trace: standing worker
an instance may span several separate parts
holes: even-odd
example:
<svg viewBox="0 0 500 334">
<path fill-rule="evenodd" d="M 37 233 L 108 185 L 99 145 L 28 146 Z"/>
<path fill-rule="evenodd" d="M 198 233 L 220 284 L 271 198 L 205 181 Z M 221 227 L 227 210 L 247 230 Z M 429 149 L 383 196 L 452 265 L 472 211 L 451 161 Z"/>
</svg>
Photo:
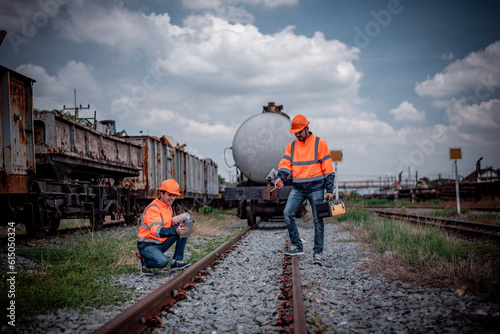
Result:
<svg viewBox="0 0 500 334">
<path fill-rule="evenodd" d="M 277 178 L 274 185 L 278 189 L 284 186 L 284 182 L 291 173 L 293 178 L 292 189 L 288 197 L 284 212 L 284 216 L 292 246 L 290 250 L 284 253 L 287 256 L 295 256 L 305 254 L 295 219 L 296 212 L 306 199 L 311 203 L 314 220 L 315 232 L 313 254 L 313 263 L 322 266 L 321 257 L 324 246 L 324 220 L 318 217 L 315 204 L 320 203 L 324 200 L 333 200 L 333 189 L 335 174 L 327 142 L 309 132 L 309 122 L 305 116 L 297 115 L 292 119 L 290 133 L 294 133 L 297 139 L 288 144 L 284 155 L 279 164 Z"/>
<path fill-rule="evenodd" d="M 180 238 L 181 235 L 189 232 L 189 228 L 180 226 L 181 221 L 189 218 L 188 213 L 175 217 L 176 222 L 172 221 L 172 205 L 175 199 L 176 195 L 180 195 L 178 183 L 172 179 L 168 179 L 161 184 L 160 189 L 160 196 L 152 201 L 146 208 L 142 216 L 139 230 L 137 247 L 138 247 L 140 256 L 141 272 L 145 275 L 149 276 L 153 275 L 151 268 L 165 268 L 170 261 L 164 253 L 176 242 L 172 263 L 170 267 L 171 270 L 181 270 L 187 268 L 190 264 L 183 261 L 184 249 L 188 238 Z"/>
</svg>

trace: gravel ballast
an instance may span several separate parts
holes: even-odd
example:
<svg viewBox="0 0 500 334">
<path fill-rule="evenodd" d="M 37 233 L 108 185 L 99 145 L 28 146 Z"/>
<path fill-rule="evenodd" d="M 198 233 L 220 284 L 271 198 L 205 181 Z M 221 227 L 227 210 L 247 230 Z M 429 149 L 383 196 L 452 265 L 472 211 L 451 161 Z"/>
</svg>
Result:
<svg viewBox="0 0 500 334">
<path fill-rule="evenodd" d="M 322 267 L 312 264 L 313 232 L 312 222 L 299 221 L 299 231 L 304 244 L 305 255 L 299 256 L 306 319 L 313 320 L 318 325 L 308 324 L 310 332 L 320 328 L 326 333 L 497 333 L 493 323 L 500 318 L 500 305 L 484 302 L 469 293 L 459 297 L 454 289 L 431 289 L 404 282 L 392 282 L 379 275 L 364 271 L 359 268 L 362 263 L 368 260 L 370 255 L 354 237 L 336 224 L 325 224 L 325 247 Z M 248 234 L 236 248 L 206 277 L 206 282 L 196 284 L 197 288 L 186 293 L 189 299 L 176 303 L 172 313 L 163 312 L 163 327 L 154 331 L 162 333 L 277 333 L 276 313 L 279 305 L 280 283 L 282 273 L 283 253 L 288 234 L 285 229 L 275 230 L 255 230 Z M 134 288 L 134 295 L 129 302 L 100 309 L 89 309 L 90 315 L 74 310 L 61 310 L 54 314 L 37 316 L 33 330 L 46 333 L 90 333 L 151 292 L 173 276 L 170 271 L 151 277 L 141 276 L 138 269 L 136 274 L 124 275 L 115 278 L 117 283 L 125 284 Z"/>
</svg>

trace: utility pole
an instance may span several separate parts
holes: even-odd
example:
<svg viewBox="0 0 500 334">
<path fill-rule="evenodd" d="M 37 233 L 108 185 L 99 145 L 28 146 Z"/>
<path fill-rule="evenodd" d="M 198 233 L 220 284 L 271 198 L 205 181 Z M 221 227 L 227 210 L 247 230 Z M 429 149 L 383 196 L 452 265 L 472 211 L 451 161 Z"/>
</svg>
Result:
<svg viewBox="0 0 500 334">
<path fill-rule="evenodd" d="M 75 110 L 75 121 L 78 121 L 79 117 L 78 111 L 81 109 L 90 109 L 90 105 L 89 105 L 86 107 L 82 107 L 82 105 L 81 104 L 79 108 L 77 107 L 76 98 L 76 89 L 74 89 L 74 99 L 75 107 L 73 108 L 66 108 L 64 104 L 63 106 L 63 110 Z"/>
<path fill-rule="evenodd" d="M 481 166 L 481 161 L 483 158 L 482 156 L 476 163 L 476 175 L 477 177 L 476 182 L 480 182 Z"/>
</svg>

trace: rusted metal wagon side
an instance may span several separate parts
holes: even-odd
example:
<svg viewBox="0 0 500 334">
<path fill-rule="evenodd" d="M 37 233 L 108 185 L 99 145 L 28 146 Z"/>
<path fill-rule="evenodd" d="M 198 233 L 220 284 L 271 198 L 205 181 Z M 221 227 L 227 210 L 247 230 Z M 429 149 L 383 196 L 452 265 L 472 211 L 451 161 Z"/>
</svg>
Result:
<svg viewBox="0 0 500 334">
<path fill-rule="evenodd" d="M 89 218 L 95 228 L 101 228 L 106 214 L 123 214 L 127 219 L 132 216 L 129 194 L 122 187 L 121 182 L 125 177 L 136 176 L 142 168 L 141 147 L 125 140 L 96 131 L 94 127 L 86 126 L 55 112 L 33 112 L 33 80 L 0 65 L 1 108 L 0 147 L 0 210 L 4 213 L 0 221 L 3 225 L 12 222 L 25 224 L 29 234 L 35 237 L 41 237 L 48 231 L 56 231 L 62 218 Z"/>
<path fill-rule="evenodd" d="M 33 177 L 36 169 L 33 142 L 33 113 L 32 88 L 34 80 L 4 67 L 0 65 L 0 74 L 1 78 L 0 93 L 1 120 L 0 135 L 0 194 L 23 194 L 28 192 L 30 181 Z"/>
<path fill-rule="evenodd" d="M 89 218 L 93 227 L 102 228 L 106 214 L 116 218 L 122 215 L 129 224 L 136 214 L 131 206 L 132 201 L 128 190 L 122 187 L 122 182 L 125 177 L 136 176 L 142 169 L 142 151 L 141 147 L 122 138 L 113 136 L 97 131 L 93 127 L 84 125 L 55 112 L 38 112 L 34 113 L 35 150 L 37 169 L 37 177 L 34 183 L 33 192 L 39 192 L 37 202 L 46 208 L 40 220 L 47 223 L 42 229 L 57 229 L 60 218 Z"/>
<path fill-rule="evenodd" d="M 131 136 L 126 138 L 132 142 L 142 146 L 143 169 L 137 177 L 131 177 L 124 180 L 124 187 L 128 188 L 136 201 L 135 210 L 140 213 L 151 200 L 159 196 L 158 190 L 162 182 L 166 179 L 174 179 L 179 183 L 181 195 L 176 201 L 177 204 L 193 204 L 195 201 L 202 205 L 209 204 L 211 200 L 218 197 L 218 170 L 217 164 L 210 159 L 201 159 L 189 153 L 177 148 L 179 145 L 173 138 L 164 136 L 160 138 L 152 136 Z"/>
<path fill-rule="evenodd" d="M 18 222 L 16 218 L 29 210 L 31 206 L 29 194 L 36 172 L 36 163 L 34 149 L 33 110 L 33 88 L 34 80 L 0 65 L 0 105 L 1 109 L 0 146 L 0 209 L 2 213 L 0 220 L 2 226 L 10 222 Z"/>
</svg>

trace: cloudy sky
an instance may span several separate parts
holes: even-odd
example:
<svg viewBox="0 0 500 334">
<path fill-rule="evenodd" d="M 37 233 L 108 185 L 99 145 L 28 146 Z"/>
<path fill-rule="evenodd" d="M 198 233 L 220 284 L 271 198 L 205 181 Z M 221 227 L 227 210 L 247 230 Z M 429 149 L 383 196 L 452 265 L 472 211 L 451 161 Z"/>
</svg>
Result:
<svg viewBox="0 0 500 334">
<path fill-rule="evenodd" d="M 77 105 L 90 105 L 89 116 L 96 110 L 99 119 L 116 119 L 118 130 L 125 129 L 128 134 L 170 135 L 188 146 L 191 153 L 216 160 L 221 175 L 227 179 L 231 170 L 224 161 L 224 149 L 231 146 L 235 132 L 246 119 L 262 111 L 262 106 L 271 101 L 281 104 L 289 115 L 303 114 L 311 121 L 310 130 L 327 141 L 331 149 L 343 149 L 344 162 L 338 165 L 338 180 L 378 179 L 403 172 L 434 179 L 453 175 L 448 148 L 461 147 L 463 159 L 459 161 L 459 174 L 466 176 L 475 169 L 476 161 L 483 156 L 482 167 L 500 168 L 500 26 L 498 1 L 362 0 L 151 0 L 138 1 L 62 0 L 11 1 L 1 0 L 0 5 L 0 28 L 8 32 L 0 48 L 0 64 L 35 79 L 34 102 L 37 109 L 62 109 L 63 105 L 74 106 L 73 91 L 77 89 Z"/>
</svg>

